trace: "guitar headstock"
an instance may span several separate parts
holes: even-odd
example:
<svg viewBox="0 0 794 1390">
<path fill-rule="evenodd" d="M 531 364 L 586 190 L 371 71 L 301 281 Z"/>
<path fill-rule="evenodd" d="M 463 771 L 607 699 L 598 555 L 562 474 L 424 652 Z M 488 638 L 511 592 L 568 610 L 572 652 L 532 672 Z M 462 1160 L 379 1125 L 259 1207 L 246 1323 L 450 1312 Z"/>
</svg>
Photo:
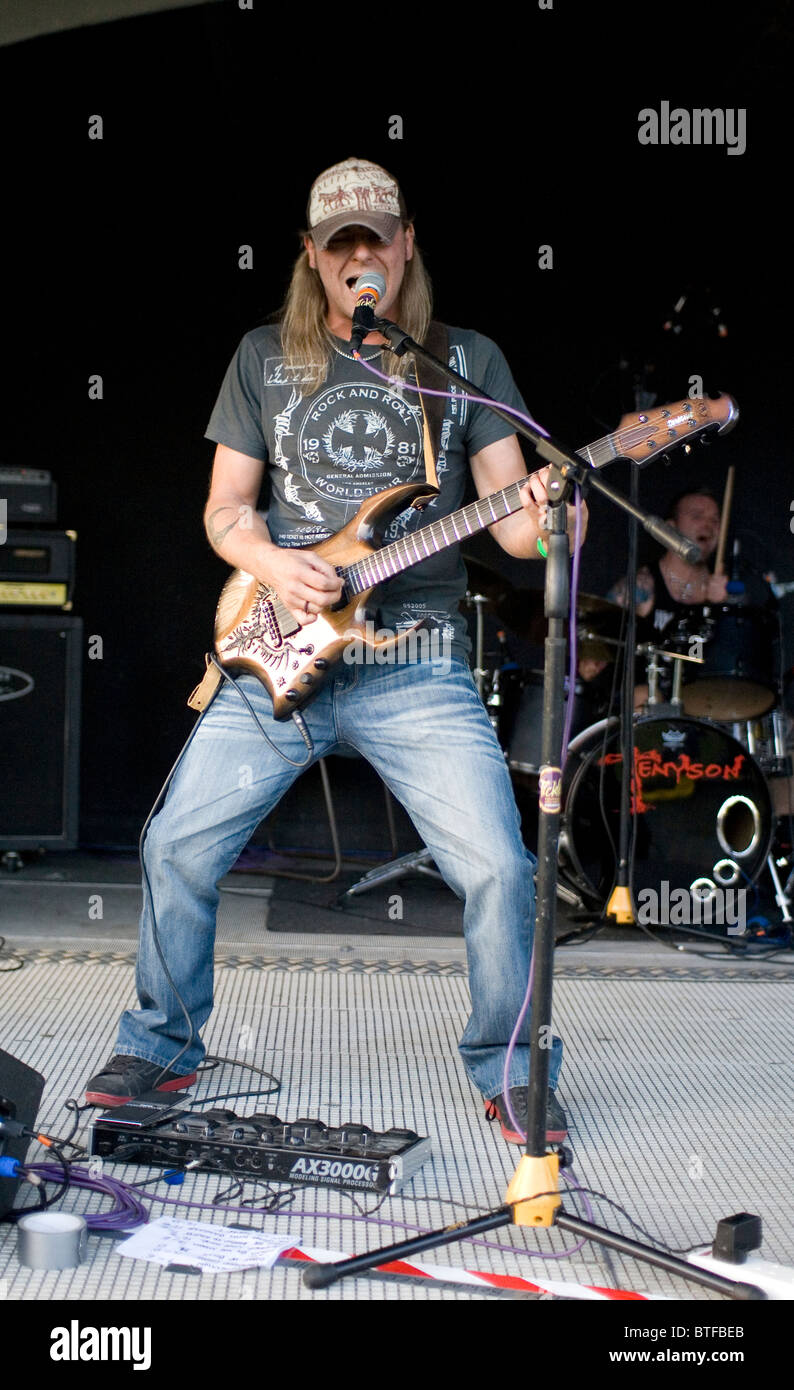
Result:
<svg viewBox="0 0 794 1390">
<path fill-rule="evenodd" d="M 612 439 L 620 457 L 626 457 L 641 465 L 655 457 L 710 431 L 724 434 L 734 427 L 739 417 L 738 405 L 730 395 L 721 394 L 715 398 L 703 397 L 688 398 L 649 410 L 625 415 Z"/>
</svg>

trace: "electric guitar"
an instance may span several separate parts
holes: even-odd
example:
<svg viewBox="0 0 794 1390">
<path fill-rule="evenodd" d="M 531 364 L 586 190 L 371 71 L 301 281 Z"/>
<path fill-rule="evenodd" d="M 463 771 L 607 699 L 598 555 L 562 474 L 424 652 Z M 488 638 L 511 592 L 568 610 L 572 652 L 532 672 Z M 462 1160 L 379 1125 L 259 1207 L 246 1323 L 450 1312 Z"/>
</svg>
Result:
<svg viewBox="0 0 794 1390">
<path fill-rule="evenodd" d="M 413 483 L 394 486 L 370 497 L 340 532 L 311 548 L 335 568 L 343 581 L 342 597 L 334 607 L 322 611 L 312 623 L 304 624 L 285 606 L 274 589 L 239 568 L 232 573 L 221 592 L 215 619 L 214 644 L 218 662 L 224 667 L 241 669 L 257 675 L 271 695 L 275 720 L 285 719 L 311 699 L 350 643 L 358 639 L 378 651 L 393 646 L 422 624 L 376 641 L 372 623 L 366 624 L 366 604 L 376 587 L 393 576 L 521 509 L 520 489 L 526 477 L 384 546 L 379 542 L 387 522 L 412 501 L 416 507 L 426 504 L 439 489 Z M 617 430 L 577 452 L 594 469 L 624 457 L 641 464 L 713 429 L 725 434 L 737 421 L 739 410 L 732 397 L 721 393 L 716 399 L 696 398 L 623 417 Z"/>
</svg>

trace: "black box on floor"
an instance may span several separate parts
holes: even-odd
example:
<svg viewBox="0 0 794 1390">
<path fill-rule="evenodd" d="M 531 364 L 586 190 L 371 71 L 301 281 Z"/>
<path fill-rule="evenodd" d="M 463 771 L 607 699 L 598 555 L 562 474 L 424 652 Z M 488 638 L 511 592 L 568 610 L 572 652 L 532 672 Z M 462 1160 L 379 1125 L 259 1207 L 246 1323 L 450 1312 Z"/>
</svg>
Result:
<svg viewBox="0 0 794 1390">
<path fill-rule="evenodd" d="M 0 1120 L 11 1120 L 29 1129 L 35 1127 L 41 1096 L 45 1082 L 43 1076 L 8 1053 L 0 1050 Z M 24 1136 L 8 1136 L 0 1132 L 0 1157 L 16 1159 L 20 1164 L 24 1162 L 31 1140 Z M 19 1178 L 0 1178 L 0 1217 L 12 1208 L 19 1182 Z M 35 1205 L 36 1199 L 33 1188 L 27 1188 L 31 1195 L 31 1205 Z"/>
<path fill-rule="evenodd" d="M 80 618 L 40 614 L 14 615 L 0 611 L 0 745 L 3 750 L 3 793 L 0 799 L 0 849 L 75 848 L 78 842 L 80 706 L 83 622 Z"/>
</svg>

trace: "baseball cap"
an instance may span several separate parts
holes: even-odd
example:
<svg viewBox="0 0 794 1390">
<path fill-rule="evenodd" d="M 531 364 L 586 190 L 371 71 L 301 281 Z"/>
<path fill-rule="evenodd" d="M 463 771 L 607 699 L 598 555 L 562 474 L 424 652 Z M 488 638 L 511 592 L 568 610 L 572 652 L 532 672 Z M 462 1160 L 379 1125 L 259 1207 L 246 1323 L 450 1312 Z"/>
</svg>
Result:
<svg viewBox="0 0 794 1390">
<path fill-rule="evenodd" d="M 407 219 L 406 205 L 396 180 L 382 167 L 364 159 L 350 158 L 322 172 L 312 184 L 307 211 L 308 226 L 316 245 L 324 250 L 331 238 L 339 229 L 352 225 L 363 226 L 375 232 L 388 244 L 394 239 L 402 220 Z"/>
</svg>

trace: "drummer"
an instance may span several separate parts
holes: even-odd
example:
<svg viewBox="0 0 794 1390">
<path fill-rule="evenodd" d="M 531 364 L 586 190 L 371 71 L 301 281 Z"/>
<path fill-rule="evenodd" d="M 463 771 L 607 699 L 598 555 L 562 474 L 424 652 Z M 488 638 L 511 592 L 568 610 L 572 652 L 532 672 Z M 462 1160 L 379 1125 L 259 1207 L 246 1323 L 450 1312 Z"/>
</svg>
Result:
<svg viewBox="0 0 794 1390">
<path fill-rule="evenodd" d="M 727 575 L 715 575 L 710 572 L 707 562 L 717 549 L 720 526 L 720 508 L 717 500 L 708 488 L 700 488 L 680 493 L 670 505 L 668 520 L 681 534 L 699 546 L 702 558 L 695 566 L 688 563 L 669 549 L 650 564 L 638 568 L 636 589 L 638 617 L 652 617 L 655 630 L 664 631 L 678 614 L 678 609 L 685 605 L 726 602 Z M 624 576 L 613 587 L 607 596 L 609 600 L 621 606 L 626 604 L 627 582 Z"/>
<path fill-rule="evenodd" d="M 688 563 L 671 550 L 667 550 L 658 558 L 638 569 L 636 585 L 637 616 L 651 619 L 657 632 L 662 633 L 673 625 L 687 606 L 723 603 L 727 597 L 727 576 L 712 574 L 707 563 L 717 550 L 720 527 L 720 508 L 717 499 L 708 488 L 701 487 L 678 494 L 670 504 L 668 520 L 681 534 L 698 545 L 702 559 L 694 565 Z M 607 596 L 609 600 L 622 607 L 626 606 L 627 582 L 625 575 L 613 587 Z M 635 688 L 635 708 L 641 708 L 648 699 L 648 685 L 640 685 Z"/>
</svg>

